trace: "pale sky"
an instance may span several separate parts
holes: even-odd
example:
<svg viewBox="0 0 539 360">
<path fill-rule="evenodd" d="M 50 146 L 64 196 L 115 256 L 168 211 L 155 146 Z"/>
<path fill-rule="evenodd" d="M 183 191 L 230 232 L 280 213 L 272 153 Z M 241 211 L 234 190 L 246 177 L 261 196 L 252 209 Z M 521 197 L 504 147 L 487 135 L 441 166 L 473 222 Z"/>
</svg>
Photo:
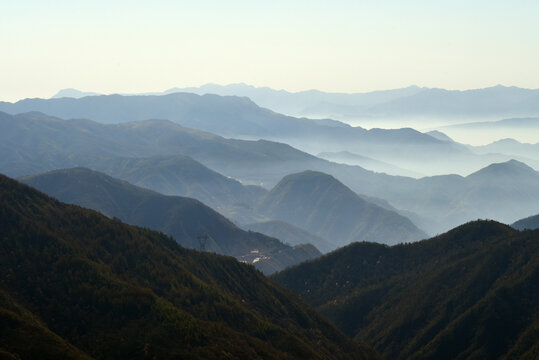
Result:
<svg viewBox="0 0 539 360">
<path fill-rule="evenodd" d="M 12 101 L 28 97 L 50 97 L 63 87 L 103 93 L 131 93 L 161 91 L 174 87 L 196 86 L 211 82 L 221 84 L 244 82 L 252 85 L 297 91 L 311 89 L 340 92 L 361 92 L 415 85 L 453 89 L 482 88 L 499 84 L 539 89 L 539 0 L 445 1 L 428 0 L 286 1 L 176 1 L 156 0 L 152 1 L 0 0 L 0 101 Z"/>
</svg>

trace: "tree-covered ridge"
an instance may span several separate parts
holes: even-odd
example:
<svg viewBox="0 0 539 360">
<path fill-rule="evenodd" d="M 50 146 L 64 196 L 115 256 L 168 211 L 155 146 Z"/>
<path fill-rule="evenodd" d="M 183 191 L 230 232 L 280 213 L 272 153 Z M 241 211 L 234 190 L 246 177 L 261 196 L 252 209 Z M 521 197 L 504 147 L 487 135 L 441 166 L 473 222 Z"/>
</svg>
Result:
<svg viewBox="0 0 539 360">
<path fill-rule="evenodd" d="M 537 359 L 539 351 L 539 231 L 519 232 L 505 225 L 491 221 L 475 221 L 461 226 L 443 235 L 415 243 L 398 245 L 390 247 L 371 243 L 355 243 L 318 259 L 300 265 L 275 275 L 274 279 L 298 293 L 336 323 L 343 331 L 356 338 L 371 342 L 387 359 Z"/>
<path fill-rule="evenodd" d="M 36 358 L 31 346 L 22 346 L 30 340 L 41 347 L 40 358 L 65 358 L 69 351 L 75 359 L 83 352 L 94 358 L 109 359 L 177 358 L 202 359 L 218 358 L 231 359 L 259 358 L 308 359 L 377 358 L 371 350 L 348 339 L 297 297 L 275 285 L 251 266 L 240 263 L 232 258 L 184 249 L 171 238 L 156 232 L 128 225 L 83 208 L 61 203 L 27 186 L 0 175 L 0 315 L 14 320 L 0 322 L 0 351 L 23 358 Z M 16 320 L 23 324 L 16 329 L 11 326 Z M 56 339 L 58 346 L 51 346 L 51 339 Z M 32 321 L 36 322 L 41 328 L 32 327 Z M 21 315 L 13 315 L 15 308 Z"/>
<path fill-rule="evenodd" d="M 51 331 L 33 314 L 22 306 L 7 293 L 2 289 L 0 289 L 0 359 L 11 360 L 20 360 L 21 358 L 36 359 L 57 359 L 61 353 L 62 359 L 91 359 L 88 355 L 76 348 L 64 339 Z"/>
</svg>

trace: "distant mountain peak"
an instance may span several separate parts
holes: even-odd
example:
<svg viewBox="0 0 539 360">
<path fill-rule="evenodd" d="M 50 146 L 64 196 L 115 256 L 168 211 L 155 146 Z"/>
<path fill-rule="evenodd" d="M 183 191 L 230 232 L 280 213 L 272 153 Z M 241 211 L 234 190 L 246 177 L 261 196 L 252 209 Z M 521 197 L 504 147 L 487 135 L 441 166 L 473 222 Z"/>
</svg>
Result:
<svg viewBox="0 0 539 360">
<path fill-rule="evenodd" d="M 530 170 L 532 171 L 536 171 L 531 168 L 531 167 L 524 163 L 520 161 L 513 159 L 512 159 L 502 163 L 491 164 L 490 166 L 503 166 L 508 168 L 511 167 Z"/>
<path fill-rule="evenodd" d="M 520 142 L 515 139 L 511 138 L 504 138 L 493 142 L 492 144 L 521 144 Z"/>
<path fill-rule="evenodd" d="M 499 163 L 494 163 L 487 166 L 469 175 L 468 178 L 480 177 L 481 176 L 504 176 L 511 175 L 509 176 L 522 175 L 528 175 L 537 176 L 538 173 L 532 168 L 526 164 L 514 159 L 505 162 Z"/>
<path fill-rule="evenodd" d="M 291 174 L 284 177 L 274 188 L 271 192 L 273 193 L 277 193 L 281 191 L 289 191 L 293 188 L 295 191 L 308 192 L 312 192 L 313 195 L 321 191 L 329 191 L 329 188 L 335 194 L 347 194 L 348 197 L 352 196 L 356 197 L 357 195 L 333 176 L 319 171 L 307 170 L 302 172 Z"/>
<path fill-rule="evenodd" d="M 394 212 L 383 208 L 364 199 L 332 176 L 318 171 L 307 170 L 302 172 L 285 176 L 261 201 L 258 208 L 263 214 L 270 218 L 289 222 L 294 225 L 300 227 L 333 243 L 342 246 L 354 241 L 374 241 L 388 243 L 394 243 L 418 240 L 426 235 L 408 219 Z"/>
<path fill-rule="evenodd" d="M 309 181 L 314 180 L 325 181 L 334 183 L 338 183 L 345 187 L 341 182 L 331 175 L 323 172 L 312 170 L 305 170 L 305 171 L 285 176 L 281 181 L 283 183 L 294 180 L 295 181 Z"/>
<path fill-rule="evenodd" d="M 80 98 L 88 96 L 95 96 L 100 95 L 99 93 L 91 92 L 85 92 L 72 88 L 67 88 L 61 90 L 50 98 L 62 98 L 66 97 L 71 98 Z"/>
<path fill-rule="evenodd" d="M 425 133 L 439 140 L 444 141 L 454 142 L 454 140 L 443 132 L 436 130 L 432 130 L 434 131 L 429 131 Z"/>
</svg>

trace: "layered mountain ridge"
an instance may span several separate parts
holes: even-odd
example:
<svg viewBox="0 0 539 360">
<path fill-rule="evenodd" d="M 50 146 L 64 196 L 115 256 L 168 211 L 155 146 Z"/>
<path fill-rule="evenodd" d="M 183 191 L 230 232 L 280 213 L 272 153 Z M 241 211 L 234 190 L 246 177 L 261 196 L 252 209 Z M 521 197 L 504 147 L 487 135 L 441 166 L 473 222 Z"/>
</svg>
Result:
<svg viewBox="0 0 539 360">
<path fill-rule="evenodd" d="M 467 221 L 479 218 L 491 218 L 508 223 L 537 212 L 539 198 L 528 195 L 539 192 L 535 175 L 531 172 L 524 180 L 517 177 L 518 166 L 505 167 L 512 182 L 508 184 L 483 177 L 479 182 L 456 175 L 445 175 L 417 179 L 373 173 L 360 167 L 331 163 L 295 149 L 287 145 L 263 140 L 251 141 L 227 139 L 208 133 L 186 128 L 168 121 L 156 120 L 110 125 L 105 125 L 86 120 L 62 120 L 35 113 L 13 116 L 0 112 L 0 149 L 4 155 L 0 160 L 0 170 L 12 176 L 32 175 L 55 169 L 82 166 L 105 171 L 112 158 L 145 158 L 163 156 L 188 156 L 223 175 L 239 180 L 244 184 L 255 184 L 270 188 L 287 175 L 307 170 L 319 171 L 332 175 L 355 192 L 384 199 L 399 210 L 415 213 L 422 219 L 417 225 L 431 234 L 439 233 Z M 243 224 L 265 220 L 248 216 L 253 212 L 247 207 L 239 210 Z M 490 182 L 488 193 L 482 190 L 480 181 Z M 163 171 L 172 181 L 177 176 Z M 500 193 L 493 198 L 490 192 Z"/>
<path fill-rule="evenodd" d="M 20 178 L 21 181 L 62 201 L 99 211 L 110 217 L 115 217 L 129 224 L 141 226 L 160 231 L 172 236 L 184 247 L 199 249 L 199 239 L 204 238 L 205 250 L 235 257 L 240 260 L 253 264 L 267 274 L 300 262 L 319 256 L 320 252 L 313 246 L 305 244 L 294 247 L 283 244 L 279 240 L 253 232 L 246 232 L 238 228 L 228 220 L 210 208 L 195 199 L 176 196 L 167 196 L 132 185 L 98 172 L 83 168 L 57 170 L 43 174 Z"/>
<path fill-rule="evenodd" d="M 387 244 L 414 241 L 427 237 L 425 233 L 420 230 L 408 219 L 394 212 L 375 205 L 364 200 L 332 176 L 319 172 L 308 171 L 286 176 L 262 199 L 258 207 L 260 212 L 271 218 L 286 221 L 306 229 L 311 232 L 322 237 L 339 246 L 343 246 L 355 241 L 373 241 Z"/>
</svg>

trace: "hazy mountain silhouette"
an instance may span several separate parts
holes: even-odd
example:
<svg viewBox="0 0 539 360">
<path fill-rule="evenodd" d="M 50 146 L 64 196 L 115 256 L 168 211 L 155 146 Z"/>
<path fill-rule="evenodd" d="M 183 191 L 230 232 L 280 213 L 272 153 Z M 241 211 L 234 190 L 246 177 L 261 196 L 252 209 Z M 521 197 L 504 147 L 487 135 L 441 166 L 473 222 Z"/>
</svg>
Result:
<svg viewBox="0 0 539 360">
<path fill-rule="evenodd" d="M 287 116 L 260 107 L 246 97 L 207 94 L 213 86 L 209 86 L 198 92 L 206 95 L 187 93 L 170 93 L 166 95 L 109 95 L 54 99 L 27 99 L 14 103 L 0 103 L 0 110 L 13 114 L 30 111 L 38 111 L 63 118 L 87 118 L 105 123 L 113 123 L 153 119 L 168 119 L 184 126 L 214 133 L 222 136 L 249 139 L 263 139 L 283 142 L 310 153 L 346 151 L 377 159 L 417 173 L 430 175 L 452 173 L 466 174 L 489 163 L 505 161 L 515 157 L 504 153 L 477 155 L 467 147 L 435 135 L 424 134 L 409 128 L 397 129 L 375 129 L 388 126 L 384 121 L 391 118 L 414 119 L 403 123 L 420 128 L 438 126 L 463 120 L 539 115 L 539 108 L 536 104 L 539 97 L 539 91 L 499 86 L 490 88 L 462 91 L 453 91 L 412 87 L 405 89 L 372 93 L 377 100 L 366 107 L 362 105 L 358 110 L 352 110 L 352 117 L 364 119 L 363 126 L 374 127 L 369 130 L 329 119 L 317 120 Z M 485 142 L 509 136 L 525 139 L 530 139 L 525 127 L 511 125 L 516 122 L 529 124 L 538 123 L 537 118 L 504 120 L 500 122 L 480 123 L 487 127 L 474 127 L 476 133 L 475 139 L 483 138 Z M 241 84 L 226 91 L 218 92 L 244 94 L 240 89 L 257 90 Z M 465 125 L 455 125 L 450 135 L 456 136 L 455 131 L 462 133 L 461 126 L 469 132 L 473 130 Z M 349 98 L 363 98 L 365 94 L 336 94 Z M 314 98 L 329 95 L 313 91 L 308 93 Z M 403 127 L 402 120 L 400 125 L 393 121 L 393 127 Z M 399 171 L 399 175 L 411 175 Z M 512 133 L 504 134 L 508 128 Z M 279 96 L 289 94 L 283 91 Z"/>
<path fill-rule="evenodd" d="M 531 359 L 538 353 L 537 330 L 539 323 L 539 304 L 536 300 L 539 294 L 539 231 L 519 232 L 505 225 L 490 221 L 477 221 L 468 223 L 435 238 L 410 244 L 389 247 L 371 243 L 355 243 L 316 260 L 302 264 L 275 275 L 274 279 L 298 293 L 336 323 L 344 331 L 357 339 L 371 341 L 387 359 L 447 359 L 508 358 Z"/>
<path fill-rule="evenodd" d="M 292 115 L 307 116 L 324 114 L 343 115 L 357 108 L 367 108 L 374 105 L 384 103 L 388 101 L 420 92 L 422 88 L 411 86 L 406 88 L 359 93 L 330 93 L 317 90 L 312 90 L 296 92 L 290 92 L 283 90 L 275 90 L 268 87 L 256 87 L 240 83 L 227 85 L 208 84 L 198 87 L 176 88 L 169 89 L 164 93 L 171 93 L 180 91 L 194 93 L 202 95 L 207 94 L 215 94 L 223 96 L 243 96 L 249 98 L 259 105 L 277 112 Z"/>
<path fill-rule="evenodd" d="M 112 125 L 105 125 L 87 120 L 63 120 L 38 113 L 21 114 L 13 116 L 0 112 L 0 148 L 5 156 L 0 159 L 0 170 L 12 176 L 33 174 L 53 169 L 84 165 L 113 157 L 145 157 L 182 154 L 191 157 L 209 167 L 225 174 L 256 183 L 265 182 L 271 179 L 276 183 L 281 177 L 302 167 L 323 166 L 328 162 L 297 150 L 288 145 L 266 141 L 250 141 L 226 139 L 216 135 L 183 127 L 166 120 L 151 120 Z"/>
<path fill-rule="evenodd" d="M 290 92 L 283 90 L 275 90 L 268 87 L 257 87 L 242 83 L 223 85 L 209 83 L 198 87 L 171 88 L 163 92 L 151 92 L 140 95 L 166 95 L 181 92 L 192 93 L 200 95 L 213 94 L 223 96 L 232 96 L 247 97 L 258 105 L 283 114 L 304 116 L 332 112 L 338 114 L 356 109 L 356 107 L 368 107 L 402 97 L 411 95 L 424 90 L 414 85 L 406 88 L 359 93 L 330 93 L 317 90 L 311 90 L 296 92 Z M 73 89 L 66 89 L 59 92 L 62 96 L 77 98 L 86 93 Z M 128 96 L 137 94 L 124 94 Z"/>
<path fill-rule="evenodd" d="M 284 242 L 293 246 L 309 243 L 314 245 L 319 250 L 324 253 L 331 251 L 337 248 L 337 245 L 333 244 L 321 237 L 313 234 L 304 229 L 284 221 L 274 220 L 268 220 L 260 222 L 244 225 L 243 228 L 277 238 Z"/>
<path fill-rule="evenodd" d="M 532 216 L 522 219 L 521 219 L 513 223 L 511 226 L 512 227 L 519 230 L 524 230 L 528 229 L 530 230 L 539 229 L 539 214 L 537 215 Z"/>
<path fill-rule="evenodd" d="M 439 140 L 451 142 L 454 142 L 454 140 L 444 133 L 440 131 L 436 130 L 432 130 L 425 133 Z"/>
<path fill-rule="evenodd" d="M 208 84 L 200 87 L 180 88 L 171 89 L 166 92 L 184 91 L 200 94 L 235 95 L 248 97 L 260 106 L 279 112 L 295 116 L 326 117 L 336 119 L 359 119 L 371 121 L 377 118 L 382 119 L 388 117 L 425 117 L 425 122 L 430 117 L 475 117 L 524 116 L 539 115 L 539 91 L 514 87 L 497 86 L 481 89 L 458 91 L 412 86 L 400 89 L 376 91 L 363 93 L 329 93 L 316 90 L 304 91 L 295 93 L 263 87 L 259 88 L 243 84 L 222 85 Z"/>
<path fill-rule="evenodd" d="M 184 247 L 199 249 L 199 236 L 208 236 L 206 250 L 221 254 L 233 256 L 240 260 L 252 263 L 264 272 L 269 273 L 320 255 L 319 251 L 311 245 L 292 247 L 284 244 L 276 239 L 252 232 L 246 232 L 238 228 L 228 220 L 215 211 L 194 199 L 176 196 L 167 196 L 132 185 L 124 181 L 118 180 L 101 173 L 83 168 L 58 170 L 38 175 L 21 178 L 21 181 L 63 201 L 96 210 L 110 217 L 116 217 L 129 224 L 147 227 L 171 235 Z"/>
<path fill-rule="evenodd" d="M 539 143 L 531 144 L 518 142 L 517 140 L 509 138 L 505 138 L 483 146 L 479 146 L 473 147 L 473 150 L 479 153 L 500 153 L 523 157 L 531 159 L 539 164 Z"/>
<path fill-rule="evenodd" d="M 470 122 L 469 118 L 467 123 L 461 123 L 452 125 L 441 126 L 437 128 L 447 133 L 463 142 L 468 142 L 476 145 L 481 144 L 496 143 L 501 139 L 512 138 L 517 139 L 522 142 L 534 143 L 538 141 L 539 125 L 539 117 L 519 117 L 493 121 Z M 507 147 L 497 146 L 495 152 L 516 156 L 520 152 L 505 152 L 516 147 Z M 479 153 L 485 153 L 481 146 L 472 148 L 473 151 Z M 530 157 L 538 161 L 536 149 L 535 156 Z M 503 118 L 501 114 L 497 119 Z"/>
<path fill-rule="evenodd" d="M 481 129 L 482 130 L 486 130 L 500 128 L 504 129 L 509 128 L 511 129 L 516 128 L 527 128 L 525 129 L 534 128 L 539 129 L 539 117 L 532 117 L 530 118 L 513 118 L 494 121 L 489 121 L 475 122 L 452 125 L 445 126 L 444 128 L 449 128 L 475 130 Z"/>
<path fill-rule="evenodd" d="M 68 89 L 63 89 L 59 91 L 54 96 L 53 94 L 52 98 L 80 98 L 88 96 L 95 96 L 100 95 L 100 94 L 93 92 L 84 92 L 76 89 L 70 88 L 66 88 Z"/>
<path fill-rule="evenodd" d="M 21 114 L 13 116 L 0 112 L 0 147 L 4 156 L 0 160 L 0 170 L 12 176 L 35 174 L 53 169 L 83 166 L 98 167 L 102 160 L 109 161 L 111 157 L 146 157 L 183 154 L 191 157 L 205 165 L 227 176 L 242 180 L 247 183 L 261 184 L 267 187 L 272 187 L 285 176 L 291 173 L 312 169 L 335 174 L 339 173 L 368 192 L 373 189 L 400 182 L 412 182 L 412 179 L 373 173 L 360 167 L 335 164 L 300 151 L 288 145 L 263 140 L 251 141 L 227 139 L 208 133 L 186 128 L 165 120 L 151 120 L 112 125 L 105 125 L 87 120 L 63 120 L 38 113 Z"/>
<path fill-rule="evenodd" d="M 461 116 L 465 115 L 478 117 L 506 115 L 539 115 L 539 107 L 536 103 L 539 99 L 539 90 L 526 89 L 515 87 L 497 86 L 486 88 L 460 91 L 412 86 L 406 88 L 359 93 L 331 93 L 315 90 L 303 91 L 295 93 L 263 87 L 258 88 L 244 84 L 233 84 L 224 86 L 213 84 L 208 84 L 200 87 L 176 88 L 165 91 L 168 93 L 182 91 L 200 94 L 211 94 L 245 96 L 251 99 L 260 106 L 268 108 L 278 112 L 298 116 L 323 116 L 337 119 L 395 115 L 400 116 L 423 116 L 427 115 L 444 116 Z"/>
<path fill-rule="evenodd" d="M 0 236 L 2 247 L 0 254 L 0 299 L 0 350 L 3 358 L 55 359 L 64 358 L 159 359 L 188 358 L 361 359 L 378 358 L 369 348 L 350 340 L 295 295 L 270 281 L 251 266 L 240 263 L 233 258 L 183 249 L 171 238 L 160 233 L 124 224 L 87 209 L 61 203 L 27 186 L 0 175 Z"/>
<path fill-rule="evenodd" d="M 506 223 L 510 223 L 536 212 L 539 205 L 537 173 L 528 167 L 527 175 L 521 178 L 520 166 L 506 166 L 506 183 L 495 180 L 496 174 L 481 176 L 473 180 L 457 175 L 432 176 L 419 179 L 375 173 L 360 167 L 333 163 L 313 156 L 285 144 L 261 140 L 253 141 L 227 139 L 208 133 L 186 128 L 168 121 L 153 120 L 112 125 L 105 125 L 87 120 L 63 120 L 36 113 L 13 116 L 0 112 L 0 171 L 12 176 L 20 176 L 40 173 L 55 169 L 80 166 L 96 168 L 101 161 L 117 157 L 142 158 L 179 155 L 188 156 L 225 176 L 240 180 L 244 184 L 258 184 L 270 189 L 286 175 L 307 170 L 319 171 L 332 175 L 355 192 L 387 200 L 392 206 L 400 211 L 412 211 L 424 220 L 418 224 L 424 230 L 432 234 L 440 233 L 464 222 L 479 218 L 490 218 Z M 243 223 L 257 222 L 264 219 L 251 219 L 245 215 Z M 248 216 L 252 211 L 249 207 L 239 209 Z M 439 166 L 443 167 L 445 158 L 438 158 Z"/>
<path fill-rule="evenodd" d="M 286 176 L 262 199 L 258 208 L 260 212 L 271 218 L 289 222 L 305 229 L 328 240 L 332 243 L 342 246 L 354 241 L 373 241 L 389 244 L 418 240 L 426 237 L 425 233 L 420 230 L 408 219 L 398 214 L 366 201 L 360 197 L 332 176 L 319 172 L 308 171 Z"/>
<path fill-rule="evenodd" d="M 109 175 L 129 182 L 133 184 L 159 192 L 166 195 L 177 195 L 191 197 L 199 200 L 226 215 L 233 212 L 242 207 L 252 210 L 255 203 L 268 191 L 258 186 L 244 186 L 236 180 L 224 176 L 206 167 L 190 157 L 179 155 L 146 158 L 121 158 L 101 159 L 88 163 L 89 167 L 103 172 Z"/>
<path fill-rule="evenodd" d="M 201 96 L 189 93 L 176 93 L 161 96 L 145 95 L 111 95 L 91 96 L 80 98 L 27 99 L 12 103 L 0 102 L 0 110 L 13 114 L 36 111 L 66 119 L 79 118 L 91 119 L 98 122 L 109 124 L 154 119 L 167 119 L 185 126 L 208 131 L 225 136 L 270 136 L 282 133 L 295 136 L 305 133 L 322 133 L 330 128 L 337 132 L 339 128 L 351 128 L 347 124 L 335 121 L 320 121 L 290 117 L 260 107 L 246 97 L 207 95 Z"/>
<path fill-rule="evenodd" d="M 368 109 L 365 113 L 372 115 L 385 116 L 473 116 L 483 117 L 490 116 L 527 116 L 539 114 L 539 90 L 532 90 L 498 85 L 493 87 L 481 89 L 465 90 L 425 89 L 409 96 L 396 99 L 380 104 L 375 105 Z"/>
<path fill-rule="evenodd" d="M 115 95 L 89 96 L 78 99 L 70 98 L 44 99 L 27 99 L 14 103 L 0 102 L 0 110 L 13 114 L 36 111 L 66 119 L 79 118 L 89 119 L 103 123 L 118 123 L 154 119 L 167 119 L 185 126 L 227 137 L 281 141 L 313 153 L 340 150 L 346 150 L 392 163 L 405 161 L 412 162 L 418 166 L 427 161 L 436 164 L 436 156 L 444 156 L 453 161 L 471 160 L 480 161 L 467 148 L 439 140 L 410 128 L 398 129 L 376 129 L 366 130 L 360 127 L 352 127 L 341 122 L 330 120 L 313 120 L 282 115 L 258 106 L 248 98 L 235 96 L 199 95 L 188 93 L 175 93 L 167 95 L 129 96 Z"/>
<path fill-rule="evenodd" d="M 525 164 L 514 160 L 502 163 L 492 164 L 480 170 L 465 177 L 454 175 L 448 175 L 422 178 L 418 180 L 405 191 L 401 190 L 398 194 L 389 188 L 386 197 L 394 207 L 406 209 L 444 224 L 454 226 L 476 218 L 493 219 L 506 223 L 510 223 L 537 210 L 539 203 L 539 199 L 535 194 L 539 193 L 539 173 Z M 425 228 L 432 233 L 438 230 L 434 228 Z"/>
<path fill-rule="evenodd" d="M 419 173 L 401 168 L 392 164 L 374 159 L 373 158 L 364 156 L 346 151 L 340 151 L 338 152 L 324 152 L 317 154 L 317 157 L 325 159 L 334 162 L 352 165 L 357 165 L 369 170 L 376 172 L 385 173 L 392 175 L 397 175 L 415 177 L 420 177 L 425 176 Z"/>
</svg>

